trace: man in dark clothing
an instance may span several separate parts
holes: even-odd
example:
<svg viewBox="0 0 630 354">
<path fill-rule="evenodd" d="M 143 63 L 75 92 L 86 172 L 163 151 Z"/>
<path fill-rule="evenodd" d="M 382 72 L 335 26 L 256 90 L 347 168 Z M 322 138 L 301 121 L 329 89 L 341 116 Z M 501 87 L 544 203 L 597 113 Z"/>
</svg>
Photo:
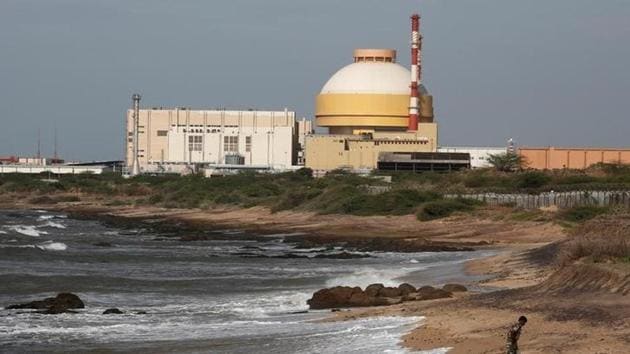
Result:
<svg viewBox="0 0 630 354">
<path fill-rule="evenodd" d="M 525 316 L 521 316 L 518 320 L 518 322 L 512 326 L 510 328 L 507 334 L 507 344 L 506 342 L 507 350 L 507 354 L 518 354 L 518 341 L 521 334 L 521 330 L 528 320 Z"/>
</svg>

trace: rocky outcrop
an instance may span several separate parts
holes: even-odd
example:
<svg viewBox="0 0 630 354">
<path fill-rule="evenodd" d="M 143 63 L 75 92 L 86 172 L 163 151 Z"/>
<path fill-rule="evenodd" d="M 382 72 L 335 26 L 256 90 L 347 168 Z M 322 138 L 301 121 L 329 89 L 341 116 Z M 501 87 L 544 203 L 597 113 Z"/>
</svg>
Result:
<svg viewBox="0 0 630 354">
<path fill-rule="evenodd" d="M 415 293 L 417 290 L 415 287 L 407 283 L 404 283 L 400 285 L 399 284 L 398 288 L 401 292 L 402 297 L 411 293 Z"/>
<path fill-rule="evenodd" d="M 70 293 L 59 293 L 56 297 L 52 297 L 30 302 L 8 306 L 6 309 L 32 309 L 43 310 L 39 313 L 51 314 L 72 313 L 71 309 L 78 309 L 86 307 L 83 302 L 77 295 Z"/>
<path fill-rule="evenodd" d="M 443 289 L 426 286 L 417 289 L 409 284 L 405 283 L 395 287 L 386 287 L 382 284 L 371 284 L 364 290 L 358 287 L 337 286 L 332 288 L 322 289 L 314 293 L 312 298 L 307 301 L 307 303 L 311 309 L 334 309 L 342 307 L 361 307 L 380 306 L 396 304 L 407 301 L 417 301 L 438 299 L 452 297 L 452 292 Z"/>
<path fill-rule="evenodd" d="M 111 309 L 106 309 L 103 313 L 104 315 L 111 314 L 121 314 L 125 313 L 117 308 L 109 308 Z"/>
<path fill-rule="evenodd" d="M 467 292 L 468 290 L 466 287 L 460 284 L 447 284 L 442 287 L 443 290 L 448 291 L 453 293 L 458 292 Z"/>
</svg>

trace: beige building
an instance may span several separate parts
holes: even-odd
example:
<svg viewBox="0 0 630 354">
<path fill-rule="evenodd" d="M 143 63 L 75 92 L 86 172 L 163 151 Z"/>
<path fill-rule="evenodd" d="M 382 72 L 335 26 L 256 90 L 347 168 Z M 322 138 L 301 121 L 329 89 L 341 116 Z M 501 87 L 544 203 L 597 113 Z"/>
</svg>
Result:
<svg viewBox="0 0 630 354">
<path fill-rule="evenodd" d="M 519 149 L 519 154 L 523 157 L 528 168 L 539 169 L 584 169 L 594 164 L 601 163 L 611 163 L 630 164 L 630 149 L 614 148 L 568 148 L 546 147 L 523 147 Z"/>
<path fill-rule="evenodd" d="M 310 135 L 306 141 L 306 166 L 317 171 L 326 171 L 341 168 L 351 170 L 371 170 L 377 167 L 380 152 L 433 152 L 437 149 L 435 138 L 427 138 L 427 136 L 435 137 L 437 133 L 435 124 L 426 124 L 420 123 L 418 133 L 398 132 L 378 132 L 359 135 Z"/>
<path fill-rule="evenodd" d="M 354 51 L 354 61 L 334 74 L 325 84 L 316 99 L 316 122 L 319 127 L 328 128 L 330 135 L 311 135 L 306 138 L 305 151 L 305 165 L 316 171 L 326 171 L 339 168 L 354 170 L 373 169 L 377 167 L 380 152 L 435 152 L 437 148 L 437 125 L 434 121 L 433 112 L 433 99 L 424 86 L 420 85 L 418 90 L 420 118 L 416 131 L 407 131 L 409 121 L 410 87 L 411 71 L 396 62 L 396 51 L 389 49 L 359 49 Z"/>
<path fill-rule="evenodd" d="M 239 165 L 269 169 L 287 169 L 296 163 L 299 129 L 294 112 L 288 110 L 280 111 L 259 111 L 251 110 L 245 111 L 223 110 L 193 110 L 181 108 L 161 109 L 139 109 L 138 134 L 138 160 L 140 172 L 179 172 L 191 165 Z M 126 156 L 127 166 L 131 170 L 134 159 L 134 110 L 130 108 L 127 112 L 127 129 Z"/>
</svg>

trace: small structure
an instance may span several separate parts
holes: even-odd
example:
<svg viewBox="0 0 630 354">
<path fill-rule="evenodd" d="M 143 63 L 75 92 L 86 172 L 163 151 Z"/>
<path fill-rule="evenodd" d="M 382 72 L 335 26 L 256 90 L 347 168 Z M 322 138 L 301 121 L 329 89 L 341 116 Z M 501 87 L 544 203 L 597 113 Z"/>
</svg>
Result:
<svg viewBox="0 0 630 354">
<path fill-rule="evenodd" d="M 450 172 L 470 168 L 470 155 L 467 153 L 444 153 L 422 152 L 400 153 L 401 152 L 387 153 L 379 153 L 378 164 L 378 169 L 385 171 L 397 171 L 420 172 L 432 171 L 435 172 Z"/>
<path fill-rule="evenodd" d="M 437 151 L 444 153 L 468 153 L 470 156 L 470 166 L 472 169 L 481 168 L 485 168 L 492 167 L 488 161 L 490 155 L 504 154 L 508 152 L 508 148 L 504 147 L 454 147 L 449 146 L 445 147 L 438 147 Z"/>
</svg>

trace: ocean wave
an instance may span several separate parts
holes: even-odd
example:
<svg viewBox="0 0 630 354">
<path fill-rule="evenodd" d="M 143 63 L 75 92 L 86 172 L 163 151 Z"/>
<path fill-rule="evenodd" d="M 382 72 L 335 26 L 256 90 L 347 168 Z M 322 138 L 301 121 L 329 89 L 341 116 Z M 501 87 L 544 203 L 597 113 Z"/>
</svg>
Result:
<svg viewBox="0 0 630 354">
<path fill-rule="evenodd" d="M 66 227 L 66 226 L 60 223 L 51 221 L 49 221 L 44 224 L 40 225 L 43 227 L 48 227 L 61 229 L 65 229 Z"/>
<path fill-rule="evenodd" d="M 326 283 L 326 287 L 341 286 L 358 286 L 364 288 L 371 284 L 377 283 L 381 283 L 386 286 L 398 286 L 401 282 L 396 280 L 412 272 L 424 269 L 426 267 L 419 267 L 407 268 L 401 267 L 399 268 L 386 269 L 368 268 L 363 268 L 354 272 L 354 273 L 343 275 L 330 279 Z"/>
<path fill-rule="evenodd" d="M 7 228 L 18 233 L 28 236 L 35 237 L 39 237 L 39 236 L 44 234 L 48 234 L 48 232 L 40 230 L 37 230 L 37 227 L 32 225 L 11 225 L 9 226 L 4 226 Z"/>
<path fill-rule="evenodd" d="M 63 251 L 67 249 L 67 245 L 63 243 L 59 242 L 48 241 L 34 246 L 42 250 L 49 251 Z"/>
<path fill-rule="evenodd" d="M 37 220 L 44 221 L 54 219 L 66 219 L 67 217 L 66 215 L 52 214 L 48 214 L 46 215 L 42 215 L 38 216 Z"/>
</svg>

